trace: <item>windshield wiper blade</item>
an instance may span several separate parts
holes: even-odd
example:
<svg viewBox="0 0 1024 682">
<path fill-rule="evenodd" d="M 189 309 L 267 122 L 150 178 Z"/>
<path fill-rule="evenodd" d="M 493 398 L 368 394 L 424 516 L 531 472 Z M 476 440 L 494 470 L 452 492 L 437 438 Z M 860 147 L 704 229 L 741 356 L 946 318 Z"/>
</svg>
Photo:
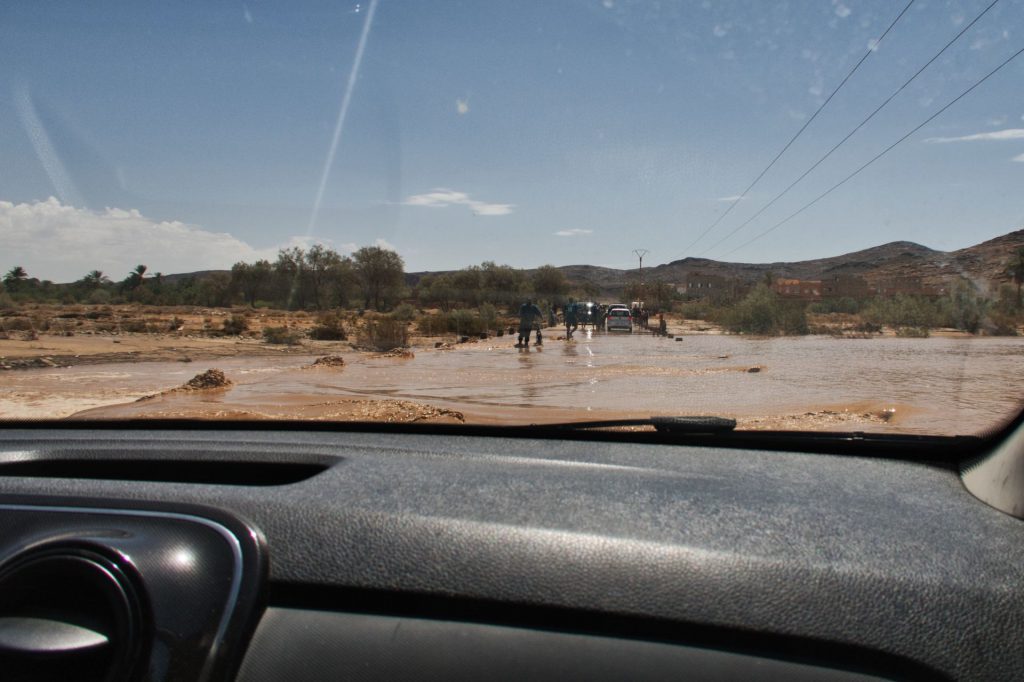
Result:
<svg viewBox="0 0 1024 682">
<path fill-rule="evenodd" d="M 596 420 L 549 424 L 543 424 L 531 425 L 537 427 L 564 430 L 576 430 L 640 426 L 652 426 L 660 433 L 691 434 L 713 434 L 733 431 L 737 425 L 735 419 L 712 416 L 653 416 L 648 418 L 636 418 L 609 420 Z"/>
</svg>

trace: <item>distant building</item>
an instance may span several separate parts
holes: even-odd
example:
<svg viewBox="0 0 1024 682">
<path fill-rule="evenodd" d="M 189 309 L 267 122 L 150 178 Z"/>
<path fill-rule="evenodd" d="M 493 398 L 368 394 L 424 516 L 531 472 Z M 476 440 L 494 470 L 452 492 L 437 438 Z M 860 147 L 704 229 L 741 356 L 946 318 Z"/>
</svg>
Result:
<svg viewBox="0 0 1024 682">
<path fill-rule="evenodd" d="M 785 298 L 804 300 L 820 300 L 822 297 L 822 280 L 805 280 L 780 278 L 775 280 L 772 287 L 777 294 Z"/>
<path fill-rule="evenodd" d="M 688 274 L 682 285 L 677 287 L 677 292 L 682 294 L 691 299 L 713 299 L 717 300 L 728 297 L 733 298 L 745 294 L 750 288 L 750 284 L 737 279 L 702 273 Z"/>
</svg>

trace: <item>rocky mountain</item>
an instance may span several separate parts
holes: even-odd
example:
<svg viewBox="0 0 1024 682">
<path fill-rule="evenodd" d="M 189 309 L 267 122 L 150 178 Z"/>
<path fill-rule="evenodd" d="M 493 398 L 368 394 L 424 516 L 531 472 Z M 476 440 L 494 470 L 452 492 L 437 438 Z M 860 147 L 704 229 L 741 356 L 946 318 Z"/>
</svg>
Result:
<svg viewBox="0 0 1024 682">
<path fill-rule="evenodd" d="M 661 280 L 668 283 L 680 285 L 691 275 L 702 274 L 751 281 L 762 279 L 768 272 L 777 277 L 811 280 L 825 279 L 838 274 L 861 276 L 869 283 L 899 278 L 920 277 L 926 287 L 940 287 L 960 276 L 968 278 L 985 290 L 1010 281 L 1006 268 L 1009 259 L 1016 250 L 1024 246 L 1024 228 L 970 247 L 950 252 L 938 251 L 913 242 L 897 241 L 842 255 L 805 261 L 752 264 L 726 262 L 700 258 L 688 258 L 644 269 L 644 281 Z M 603 291 L 620 291 L 626 281 L 636 277 L 638 270 L 618 270 L 582 265 L 560 267 L 569 279 L 579 282 L 591 282 Z"/>
<path fill-rule="evenodd" d="M 920 277 L 924 286 L 938 288 L 961 276 L 970 279 L 983 289 L 992 289 L 1011 279 L 1006 271 L 1009 259 L 1017 249 L 1024 247 L 1024 228 L 973 246 L 949 252 L 939 251 L 909 241 L 897 241 L 842 255 L 805 261 L 763 263 L 759 264 L 726 262 L 700 258 L 687 258 L 660 265 L 644 268 L 644 281 L 660 280 L 675 285 L 682 285 L 689 275 L 703 274 L 750 281 L 762 280 L 767 272 L 779 277 L 809 280 L 818 280 L 841 274 L 861 276 L 870 284 L 892 279 Z M 625 284 L 637 276 L 637 269 L 624 270 L 590 265 L 579 264 L 559 267 L 569 280 L 578 284 L 588 283 L 601 292 L 602 297 L 620 297 Z M 220 271 L 202 271 L 193 273 L 164 275 L 165 281 L 172 282 L 185 277 L 203 278 Z M 415 272 L 406 274 L 406 283 L 412 287 L 424 276 L 430 274 L 448 274 L 452 271 L 438 272 Z"/>
</svg>

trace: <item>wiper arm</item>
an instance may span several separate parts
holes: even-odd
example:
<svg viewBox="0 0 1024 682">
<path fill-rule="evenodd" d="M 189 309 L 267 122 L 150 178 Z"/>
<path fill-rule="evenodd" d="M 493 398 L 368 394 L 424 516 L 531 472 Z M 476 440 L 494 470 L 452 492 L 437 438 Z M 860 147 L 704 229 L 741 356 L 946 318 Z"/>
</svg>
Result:
<svg viewBox="0 0 1024 682">
<path fill-rule="evenodd" d="M 534 425 L 541 428 L 564 430 L 578 430 L 638 426 L 652 426 L 659 432 L 664 433 L 687 434 L 712 434 L 733 431 L 737 425 L 735 419 L 712 416 L 654 416 L 647 418 L 637 418 L 610 420 L 596 420 Z"/>
</svg>

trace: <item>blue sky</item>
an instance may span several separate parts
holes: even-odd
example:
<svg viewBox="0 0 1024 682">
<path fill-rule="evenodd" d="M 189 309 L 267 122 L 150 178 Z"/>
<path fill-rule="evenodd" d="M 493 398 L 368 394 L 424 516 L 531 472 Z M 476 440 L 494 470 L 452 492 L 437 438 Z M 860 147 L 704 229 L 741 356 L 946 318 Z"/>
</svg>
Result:
<svg viewBox="0 0 1024 682">
<path fill-rule="evenodd" d="M 905 1 L 703 2 L 552 1 L 534 2 L 162 2 L 7 2 L 0 7 L 0 235 L 6 235 L 0 269 L 23 264 L 32 274 L 65 282 L 98 267 L 119 276 L 140 261 L 163 273 L 220 266 L 273 255 L 280 246 L 321 241 L 344 251 L 374 242 L 397 249 L 411 270 L 456 268 L 488 260 L 529 268 L 545 263 L 634 267 L 633 248 L 649 248 L 648 264 L 664 263 L 690 255 L 751 262 L 819 258 L 904 238 L 943 250 L 960 248 L 1024 226 L 1024 55 L 874 165 L 800 216 L 746 247 L 736 248 L 799 208 L 918 124 L 1024 45 L 1024 0 L 1002 0 L 872 121 L 787 196 L 728 240 L 716 244 L 823 154 L 991 2 L 918 0 L 773 169 L 706 237 L 687 248 L 771 160 L 897 15 Z M 363 32 L 366 37 L 335 155 L 323 173 Z"/>
</svg>

